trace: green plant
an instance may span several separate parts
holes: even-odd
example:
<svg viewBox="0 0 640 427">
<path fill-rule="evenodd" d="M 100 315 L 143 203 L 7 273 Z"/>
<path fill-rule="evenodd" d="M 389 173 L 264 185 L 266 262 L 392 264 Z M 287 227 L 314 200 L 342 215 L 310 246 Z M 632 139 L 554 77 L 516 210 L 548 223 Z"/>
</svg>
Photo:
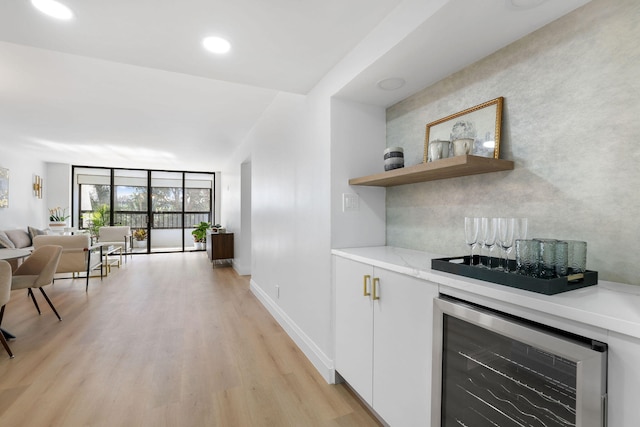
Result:
<svg viewBox="0 0 640 427">
<path fill-rule="evenodd" d="M 62 209 L 61 207 L 57 207 L 55 208 L 49 209 L 50 216 L 49 217 L 49 221 L 54 222 L 63 222 L 70 217 L 70 215 L 66 215 L 66 208 Z"/>
<path fill-rule="evenodd" d="M 211 226 L 211 224 L 207 222 L 200 222 L 195 228 L 192 232 L 192 234 L 194 237 L 194 241 L 197 242 L 205 242 L 206 240 L 206 232 Z"/>
<path fill-rule="evenodd" d="M 92 237 L 99 237 L 99 228 L 108 224 L 109 218 L 109 208 L 106 204 L 102 204 L 98 209 L 93 212 L 89 214 L 90 218 L 88 222 L 88 228 Z"/>
<path fill-rule="evenodd" d="M 143 241 L 147 239 L 147 230 L 145 229 L 136 229 L 133 233 L 133 237 L 138 241 Z"/>
</svg>

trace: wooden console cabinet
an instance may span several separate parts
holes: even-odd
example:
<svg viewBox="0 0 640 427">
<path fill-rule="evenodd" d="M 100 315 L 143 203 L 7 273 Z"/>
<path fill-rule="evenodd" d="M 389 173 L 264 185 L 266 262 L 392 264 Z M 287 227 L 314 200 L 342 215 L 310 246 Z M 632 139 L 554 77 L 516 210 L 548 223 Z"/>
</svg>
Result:
<svg viewBox="0 0 640 427">
<path fill-rule="evenodd" d="M 212 233 L 211 231 L 207 231 L 206 244 L 206 250 L 210 260 L 215 263 L 216 260 L 232 259 L 234 256 L 234 233 Z"/>
</svg>

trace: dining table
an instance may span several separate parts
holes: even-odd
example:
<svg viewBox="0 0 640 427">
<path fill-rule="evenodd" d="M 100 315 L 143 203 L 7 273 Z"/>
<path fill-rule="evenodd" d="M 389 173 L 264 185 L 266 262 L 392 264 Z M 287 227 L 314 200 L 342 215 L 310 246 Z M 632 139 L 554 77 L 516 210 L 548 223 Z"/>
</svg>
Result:
<svg viewBox="0 0 640 427">
<path fill-rule="evenodd" d="M 0 260 L 6 260 L 6 261 L 25 258 L 31 254 L 31 250 L 25 249 L 5 248 L 0 250 Z M 12 334 L 4 329 L 0 328 L 0 332 L 4 335 L 5 339 L 9 340 L 11 339 L 15 339 L 15 335 Z"/>
<path fill-rule="evenodd" d="M 27 257 L 31 254 L 31 250 L 27 249 L 4 248 L 0 250 L 0 260 L 10 260 L 23 258 Z"/>
</svg>

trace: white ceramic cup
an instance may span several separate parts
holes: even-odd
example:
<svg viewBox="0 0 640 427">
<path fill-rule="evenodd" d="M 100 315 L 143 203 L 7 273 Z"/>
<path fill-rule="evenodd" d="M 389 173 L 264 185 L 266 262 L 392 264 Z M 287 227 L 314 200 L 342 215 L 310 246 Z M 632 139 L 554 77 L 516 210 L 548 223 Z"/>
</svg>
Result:
<svg viewBox="0 0 640 427">
<path fill-rule="evenodd" d="M 470 138 L 464 138 L 458 139 L 453 141 L 453 148 L 454 156 L 459 156 L 463 155 L 470 154 L 473 146 L 474 139 Z"/>
<path fill-rule="evenodd" d="M 436 140 L 429 142 L 429 147 L 430 161 L 433 161 L 449 157 L 449 141 Z"/>
</svg>

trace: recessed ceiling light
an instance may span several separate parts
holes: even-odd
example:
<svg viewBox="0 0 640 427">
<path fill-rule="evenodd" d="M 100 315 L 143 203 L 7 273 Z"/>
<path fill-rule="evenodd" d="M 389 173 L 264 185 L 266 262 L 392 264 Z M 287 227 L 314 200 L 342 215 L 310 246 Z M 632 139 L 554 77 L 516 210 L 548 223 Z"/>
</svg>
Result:
<svg viewBox="0 0 640 427">
<path fill-rule="evenodd" d="M 73 12 L 65 5 L 54 0 L 31 0 L 32 5 L 43 13 L 54 18 L 64 20 L 71 20 L 74 16 Z"/>
<path fill-rule="evenodd" d="M 539 6 L 548 0 L 506 0 L 506 5 L 512 9 L 521 10 L 525 10 L 534 8 Z"/>
<path fill-rule="evenodd" d="M 209 51 L 216 54 L 222 54 L 226 53 L 230 50 L 231 46 L 229 42 L 225 39 L 220 37 L 205 37 L 202 42 L 203 46 Z"/>
<path fill-rule="evenodd" d="M 403 78 L 397 77 L 388 78 L 381 80 L 377 82 L 377 87 L 383 90 L 393 91 L 398 89 L 404 86 L 406 82 Z"/>
</svg>

